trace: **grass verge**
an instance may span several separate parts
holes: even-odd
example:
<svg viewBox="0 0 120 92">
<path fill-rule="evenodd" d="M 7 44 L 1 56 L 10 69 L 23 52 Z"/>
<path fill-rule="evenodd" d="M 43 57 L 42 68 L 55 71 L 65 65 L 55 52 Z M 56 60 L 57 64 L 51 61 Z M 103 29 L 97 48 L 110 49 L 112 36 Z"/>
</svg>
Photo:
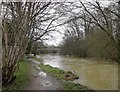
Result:
<svg viewBox="0 0 120 92">
<path fill-rule="evenodd" d="M 70 81 L 68 82 L 69 81 L 65 81 L 63 85 L 64 87 L 65 92 L 73 92 L 74 89 L 75 91 L 76 92 L 95 92 L 93 90 L 85 86 L 78 84 L 76 84 Z"/>
<path fill-rule="evenodd" d="M 60 69 L 51 67 L 50 65 L 45 65 L 41 64 L 39 65 L 41 69 L 49 73 L 53 76 L 59 79 L 65 80 L 72 81 L 79 78 L 78 76 L 69 71 L 68 72 Z"/>
<path fill-rule="evenodd" d="M 21 91 L 22 87 L 24 87 L 26 85 L 29 80 L 29 74 L 28 76 L 29 72 L 29 62 L 28 64 L 27 59 L 24 59 L 20 61 L 19 65 L 19 69 L 16 70 L 16 79 L 10 84 L 6 87 L 3 88 L 3 92 L 19 92 L 20 89 Z"/>
<path fill-rule="evenodd" d="M 68 72 L 60 69 L 58 68 L 54 68 L 48 65 L 46 65 L 40 64 L 39 66 L 43 71 L 47 72 L 52 75 L 52 76 L 57 78 L 58 79 L 62 80 L 64 88 L 64 90 L 69 90 L 69 91 L 70 92 L 70 90 L 79 90 L 79 91 L 80 92 L 80 90 L 88 90 L 86 91 L 88 92 L 89 89 L 89 92 L 91 92 L 92 91 L 93 92 L 92 90 L 87 87 L 86 87 L 82 85 L 73 83 L 73 80 L 78 79 L 78 76 L 74 74 L 69 71 Z"/>
</svg>

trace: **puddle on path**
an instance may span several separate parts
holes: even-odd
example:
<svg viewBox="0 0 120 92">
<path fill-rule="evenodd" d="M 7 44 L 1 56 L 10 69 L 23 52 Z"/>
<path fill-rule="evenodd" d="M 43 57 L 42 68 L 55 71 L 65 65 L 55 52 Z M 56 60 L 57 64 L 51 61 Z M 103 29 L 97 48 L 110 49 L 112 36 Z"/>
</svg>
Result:
<svg viewBox="0 0 120 92">
<path fill-rule="evenodd" d="M 49 74 L 35 68 L 37 66 L 35 64 L 31 63 L 30 72 L 30 80 L 28 84 L 29 85 L 27 85 L 22 89 L 25 90 L 63 90 L 63 86 L 61 82 L 53 77 Z"/>
<path fill-rule="evenodd" d="M 47 75 L 45 72 L 41 71 L 39 72 L 39 76 L 44 77 L 48 76 Z"/>
<path fill-rule="evenodd" d="M 41 83 L 43 86 L 47 87 L 52 85 L 52 83 L 46 80 L 45 81 L 41 81 Z"/>
</svg>

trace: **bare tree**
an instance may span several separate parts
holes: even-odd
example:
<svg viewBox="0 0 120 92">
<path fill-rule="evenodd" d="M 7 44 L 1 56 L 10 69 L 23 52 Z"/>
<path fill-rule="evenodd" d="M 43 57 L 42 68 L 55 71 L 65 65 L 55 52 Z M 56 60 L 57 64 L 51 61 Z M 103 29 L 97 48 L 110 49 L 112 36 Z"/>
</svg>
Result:
<svg viewBox="0 0 120 92">
<path fill-rule="evenodd" d="M 50 35 L 49 32 L 54 31 L 56 31 L 56 27 L 57 27 L 64 24 L 57 24 L 58 20 L 65 14 L 57 12 L 57 10 L 55 9 L 59 8 L 60 3 L 44 2 L 4 2 L 2 3 L 3 7 L 3 17 L 2 21 L 3 41 L 2 39 L 3 47 L 3 62 L 4 62 L 2 67 L 3 71 L 3 84 L 7 84 L 9 82 L 14 79 L 15 74 L 14 74 L 17 67 L 19 63 L 19 60 L 23 57 L 28 45 L 36 41 L 43 40 L 45 35 Z"/>
<path fill-rule="evenodd" d="M 20 2 L 4 2 L 2 3 L 3 7 L 3 11 L 4 11 L 2 22 L 3 42 L 2 40 L 3 46 L 3 55 L 2 62 L 3 60 L 2 71 L 2 76 L 3 83 L 4 85 L 11 81 L 15 78 L 15 71 L 19 63 L 19 61 L 23 56 L 26 50 L 28 43 L 29 43 L 32 36 L 32 35 L 35 31 L 33 27 L 35 22 L 36 22 L 36 18 L 46 10 L 47 8 L 51 3 L 52 2 L 24 2 L 26 3 Z"/>
<path fill-rule="evenodd" d="M 119 47 L 120 49 L 119 42 L 119 38 L 118 33 L 119 35 L 118 31 L 117 32 L 116 35 L 118 37 L 117 40 L 117 42 L 115 36 L 114 37 L 115 32 L 113 31 L 111 21 L 113 21 L 112 17 L 108 16 L 107 14 L 111 15 L 110 14 L 114 12 L 111 12 L 111 10 L 107 8 L 107 10 L 108 12 L 103 11 L 106 9 L 102 7 L 101 7 L 99 2 L 95 2 L 95 4 L 91 3 L 90 4 L 92 7 L 93 5 L 95 12 L 97 9 L 97 12 L 98 10 L 101 15 L 101 16 L 102 17 L 98 18 L 95 13 L 91 12 L 90 9 L 87 8 L 87 5 L 86 7 L 84 3 L 80 1 L 81 4 L 85 10 L 89 15 L 90 18 L 92 18 L 91 22 L 92 20 L 92 23 L 96 24 L 101 30 L 102 30 L 107 34 L 114 43 L 118 51 L 118 61 L 120 57 L 119 55 L 120 51 Z M 119 20 L 119 15 L 118 17 L 119 13 L 118 15 L 119 12 L 119 8 L 118 9 L 118 11 L 117 9 L 118 13 L 116 11 L 116 14 L 114 11 L 115 18 L 117 18 L 117 24 L 118 26 L 120 21 Z M 116 29 L 119 30 L 119 26 L 115 27 L 118 28 Z M 118 8 L 119 7 L 119 2 L 118 4 Z"/>
<path fill-rule="evenodd" d="M 0 80 L 2 80 L 2 44 L 1 45 L 2 41 L 2 21 L 1 17 L 0 18 Z M 2 81 L 0 83 L 0 91 L 2 91 Z M 1 10 L 2 8 L 0 4 L 0 6 L 0 16 L 1 16 Z"/>
</svg>

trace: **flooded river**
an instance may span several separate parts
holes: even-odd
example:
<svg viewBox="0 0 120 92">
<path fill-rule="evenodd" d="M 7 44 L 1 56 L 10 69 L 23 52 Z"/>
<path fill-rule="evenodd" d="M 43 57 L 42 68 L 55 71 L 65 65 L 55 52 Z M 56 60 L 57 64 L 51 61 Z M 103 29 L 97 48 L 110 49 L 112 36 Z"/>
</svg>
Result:
<svg viewBox="0 0 120 92">
<path fill-rule="evenodd" d="M 69 71 L 71 71 L 75 73 L 79 76 L 79 79 L 74 81 L 75 83 L 79 83 L 83 85 L 87 86 L 95 90 L 118 90 L 118 65 L 115 63 L 109 63 L 106 61 L 98 61 L 87 59 L 83 59 L 71 57 L 67 57 L 55 54 L 44 54 L 46 55 L 42 55 L 42 60 L 44 64 L 48 64 L 54 67 L 59 67 L 57 68 L 63 69 Z"/>
</svg>

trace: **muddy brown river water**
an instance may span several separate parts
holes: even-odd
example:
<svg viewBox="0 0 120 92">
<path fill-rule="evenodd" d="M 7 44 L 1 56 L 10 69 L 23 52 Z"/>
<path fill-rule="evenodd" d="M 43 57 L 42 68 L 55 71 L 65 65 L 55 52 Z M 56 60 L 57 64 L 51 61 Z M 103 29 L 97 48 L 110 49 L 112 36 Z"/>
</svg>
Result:
<svg viewBox="0 0 120 92">
<path fill-rule="evenodd" d="M 79 79 L 74 81 L 75 83 L 79 83 L 83 85 L 87 86 L 95 90 L 118 90 L 118 64 L 116 63 L 112 63 L 105 61 L 98 61 L 87 59 L 77 58 L 71 57 L 67 57 L 56 54 L 44 54 L 46 55 L 41 55 L 42 61 L 44 64 L 48 64 L 54 67 L 57 67 L 64 70 L 71 71 L 75 73 L 79 76 Z"/>
</svg>

